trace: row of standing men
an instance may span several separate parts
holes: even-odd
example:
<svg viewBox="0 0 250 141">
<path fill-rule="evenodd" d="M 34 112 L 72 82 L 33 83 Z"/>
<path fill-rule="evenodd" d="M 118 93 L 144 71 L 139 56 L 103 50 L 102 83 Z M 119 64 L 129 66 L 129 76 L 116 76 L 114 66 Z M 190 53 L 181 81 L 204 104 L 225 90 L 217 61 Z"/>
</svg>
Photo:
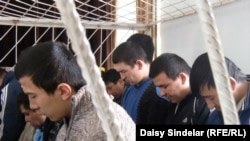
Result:
<svg viewBox="0 0 250 141">
<path fill-rule="evenodd" d="M 160 124 L 190 125 L 201 124 L 223 124 L 223 117 L 221 113 L 220 105 L 207 53 L 200 55 L 191 67 L 178 55 L 171 53 L 164 53 L 157 57 L 153 60 L 154 45 L 150 36 L 143 34 L 134 34 L 125 42 L 120 44 L 113 53 L 112 60 L 115 70 L 119 73 L 122 80 L 126 86 L 120 104 L 122 107 L 112 102 L 111 106 L 115 109 L 115 118 L 119 119 L 118 127 L 124 134 L 125 140 L 135 140 L 135 125 L 146 124 L 151 124 L 155 125 Z M 67 49 L 66 45 L 62 43 L 49 41 L 49 42 L 40 43 L 31 48 L 28 48 L 22 52 L 15 67 L 11 80 L 5 75 L 1 75 L 1 116 L 1 141 L 16 141 L 24 127 L 24 123 L 18 120 L 18 116 L 10 116 L 8 111 L 15 111 L 15 109 L 10 110 L 8 104 L 13 105 L 13 100 L 18 95 L 13 93 L 20 93 L 22 90 L 28 98 L 30 109 L 43 114 L 52 122 L 62 121 L 62 126 L 58 132 L 55 140 L 106 140 L 107 138 L 91 99 L 91 95 L 87 87 L 87 83 L 83 77 L 80 67 L 77 63 L 75 55 Z M 250 111 L 249 110 L 249 85 L 244 74 L 241 71 L 230 59 L 226 58 L 226 62 L 230 76 L 230 80 L 235 100 L 238 110 L 241 124 L 249 124 Z M 104 76 L 103 74 L 103 81 L 107 84 Z M 210 109 L 215 109 L 211 113 Z M 21 83 L 18 87 L 17 83 Z"/>
<path fill-rule="evenodd" d="M 197 57 L 191 68 L 185 60 L 176 54 L 172 53 L 164 53 L 157 57 L 153 60 L 154 45 L 151 37 L 144 34 L 134 34 L 125 42 L 119 45 L 114 51 L 112 60 L 115 67 L 103 73 L 103 79 L 106 85 L 107 91 L 112 95 L 112 88 L 121 83 L 115 83 L 116 81 L 111 79 L 111 74 L 120 74 L 120 79 L 125 81 L 125 86 L 120 93 L 122 99 L 119 104 L 125 108 L 136 124 L 172 124 L 177 125 L 210 124 L 220 125 L 224 124 L 220 103 L 213 76 L 209 60 L 208 54 L 204 53 Z M 249 94 L 250 92 L 247 77 L 233 61 L 226 57 L 225 56 L 225 61 L 229 74 L 229 80 L 239 115 L 240 124 L 249 125 L 250 114 L 249 107 Z"/>
</svg>

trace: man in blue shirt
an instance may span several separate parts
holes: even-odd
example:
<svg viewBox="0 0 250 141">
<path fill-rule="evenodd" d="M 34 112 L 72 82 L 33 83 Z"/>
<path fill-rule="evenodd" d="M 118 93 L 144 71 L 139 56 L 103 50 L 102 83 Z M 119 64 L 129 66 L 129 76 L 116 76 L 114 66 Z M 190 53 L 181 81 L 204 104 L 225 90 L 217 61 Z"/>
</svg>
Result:
<svg viewBox="0 0 250 141">
<path fill-rule="evenodd" d="M 123 80 L 130 84 L 130 85 L 126 90 L 123 98 L 122 105 L 124 108 L 136 123 L 137 124 L 164 124 L 166 115 L 167 109 L 169 102 L 164 99 L 159 97 L 157 94 L 156 88 L 153 83 L 151 78 L 149 76 L 149 72 L 150 64 L 152 61 L 154 46 L 151 37 L 147 35 L 138 33 L 131 36 L 127 41 L 122 43 L 117 47 L 113 53 L 113 57 L 112 60 L 115 68 L 120 74 Z"/>
</svg>

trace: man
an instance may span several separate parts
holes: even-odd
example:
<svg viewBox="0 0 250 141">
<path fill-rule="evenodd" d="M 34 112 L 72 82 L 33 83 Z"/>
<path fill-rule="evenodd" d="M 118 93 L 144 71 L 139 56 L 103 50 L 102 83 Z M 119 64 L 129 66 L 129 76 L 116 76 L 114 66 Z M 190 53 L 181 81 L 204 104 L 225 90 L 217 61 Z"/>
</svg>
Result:
<svg viewBox="0 0 250 141">
<path fill-rule="evenodd" d="M 7 71 L 1 68 L 0 69 L 0 95 L 1 99 L 0 108 L 0 140 L 3 141 L 17 141 L 23 130 L 25 125 L 25 122 L 23 114 L 16 108 L 16 98 L 21 91 L 22 90 L 20 84 L 16 79 L 13 71 Z"/>
<path fill-rule="evenodd" d="M 142 43 L 138 40 L 139 41 L 128 41 L 121 44 L 117 47 L 113 53 L 113 57 L 112 60 L 115 68 L 120 74 L 122 79 L 126 82 L 130 84 L 130 85 L 125 92 L 123 98 L 122 105 L 124 108 L 136 123 L 137 124 L 164 124 L 165 120 L 167 109 L 169 103 L 164 99 L 159 97 L 157 94 L 156 88 L 153 83 L 151 78 L 149 78 L 149 70 L 150 64 L 152 60 L 149 60 L 150 56 L 151 55 L 146 53 L 146 49 L 149 48 L 151 49 L 155 47 L 152 46 L 142 47 Z M 142 38 L 149 35 L 144 35 Z M 149 38 L 151 41 L 152 42 L 151 38 Z"/>
<path fill-rule="evenodd" d="M 73 54 L 66 47 L 66 45 L 60 42 L 55 42 L 47 41 L 49 42 L 40 43 L 23 51 L 20 56 L 16 65 L 15 70 L 16 75 L 21 84 L 24 93 L 28 95 L 30 103 L 30 108 L 46 115 L 50 120 L 55 121 L 63 120 L 64 122 L 57 136 L 56 141 L 62 141 L 69 140 L 76 141 L 83 140 L 103 141 L 107 140 L 107 136 L 102 126 L 101 120 L 98 117 L 96 109 L 93 104 L 90 92 L 88 91 L 86 82 L 82 75 L 81 70 Z M 110 106 L 113 108 L 116 118 L 122 121 L 117 123 L 119 128 L 124 136 L 125 140 L 135 140 L 135 125 L 131 118 L 127 114 L 119 105 L 111 101 Z"/>
<path fill-rule="evenodd" d="M 224 124 L 220 106 L 220 103 L 214 80 L 212 71 L 210 65 L 208 55 L 207 53 L 204 53 L 199 56 L 196 59 L 193 64 L 190 75 L 190 82 L 191 88 L 194 93 L 196 93 L 205 98 L 207 105 L 209 109 L 215 109 L 211 114 L 209 117 L 207 125 L 208 124 L 220 124 L 220 125 Z M 247 78 L 245 74 L 236 66 L 236 64 L 226 57 L 225 56 L 226 65 L 228 70 L 230 83 L 231 85 L 232 91 L 236 104 L 238 110 L 240 123 L 243 124 L 249 125 L 250 123 L 250 94 L 249 83 L 247 82 Z"/>
<path fill-rule="evenodd" d="M 18 95 L 17 100 L 17 105 L 22 113 L 23 113 L 25 117 L 25 121 L 30 124 L 34 129 L 35 127 L 34 141 L 54 141 L 56 138 L 58 132 L 62 124 L 62 122 L 53 122 L 48 119 L 45 115 L 37 112 L 37 111 L 30 109 L 30 105 L 29 101 L 28 96 L 22 92 Z M 29 133 L 30 133 L 30 131 L 26 132 Z M 33 130 L 32 128 L 29 130 Z"/>
<path fill-rule="evenodd" d="M 128 41 L 135 42 L 139 44 L 145 52 L 147 56 L 147 60 L 151 63 L 153 59 L 154 51 L 154 44 L 152 39 L 151 36 L 145 34 L 139 33 L 134 33 L 136 34 L 132 34 L 127 40 Z"/>
<path fill-rule="evenodd" d="M 106 88 L 108 94 L 113 97 L 113 101 L 114 101 L 120 105 L 121 105 L 122 98 L 123 94 L 127 87 L 127 83 L 126 85 L 123 79 L 122 80 L 120 74 L 114 69 L 110 69 L 108 70 L 107 71 L 103 73 L 102 77 L 105 84 Z"/>
<path fill-rule="evenodd" d="M 207 120 L 209 113 L 209 109 L 208 109 L 204 100 L 197 97 L 191 93 L 191 89 L 189 83 L 189 78 L 190 68 L 186 61 L 177 55 L 172 53 L 164 53 L 159 56 L 151 63 L 149 76 L 153 79 L 154 85 L 160 87 L 161 95 L 166 97 L 171 103 L 168 109 L 168 112 L 166 120 L 166 124 L 190 125 L 195 124 L 205 124 Z"/>
<path fill-rule="evenodd" d="M 23 113 L 25 117 L 25 121 L 30 123 L 33 128 L 34 126 L 35 130 L 33 137 L 33 140 L 36 141 L 43 141 L 43 135 L 41 130 L 42 126 L 44 123 L 46 119 L 46 116 L 42 114 L 30 109 L 29 106 L 29 101 L 27 96 L 22 92 L 18 95 L 17 100 L 17 105 L 22 113 Z"/>
</svg>

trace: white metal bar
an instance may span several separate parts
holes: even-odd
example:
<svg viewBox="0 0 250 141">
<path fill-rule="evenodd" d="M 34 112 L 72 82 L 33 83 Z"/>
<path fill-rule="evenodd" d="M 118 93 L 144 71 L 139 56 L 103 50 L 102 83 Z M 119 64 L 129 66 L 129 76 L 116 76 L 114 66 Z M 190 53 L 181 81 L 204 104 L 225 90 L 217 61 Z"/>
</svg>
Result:
<svg viewBox="0 0 250 141">
<path fill-rule="evenodd" d="M 64 28 L 63 24 L 61 20 L 49 19 L 44 19 L 26 18 L 7 17 L 0 17 L 0 25 L 7 25 L 28 26 L 47 27 L 59 27 Z M 94 29 L 98 28 L 107 29 L 118 29 L 137 30 L 146 30 L 151 27 L 150 26 L 150 25 L 141 24 L 125 23 L 104 22 L 92 21 L 81 21 L 82 25 L 87 29 Z"/>
</svg>

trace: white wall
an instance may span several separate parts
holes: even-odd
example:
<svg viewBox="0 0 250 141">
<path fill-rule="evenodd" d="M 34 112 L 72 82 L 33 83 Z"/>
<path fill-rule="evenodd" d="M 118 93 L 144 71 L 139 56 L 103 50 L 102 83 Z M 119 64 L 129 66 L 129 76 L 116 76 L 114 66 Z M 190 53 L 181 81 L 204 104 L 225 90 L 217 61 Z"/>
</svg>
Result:
<svg viewBox="0 0 250 141">
<path fill-rule="evenodd" d="M 250 0 L 238 0 L 238 1 L 219 7 L 213 9 L 220 36 L 225 57 L 226 56 L 232 60 L 241 68 L 244 73 L 250 74 Z M 157 47 L 162 53 L 166 52 L 170 52 L 175 53 L 179 55 L 185 59 L 189 64 L 191 66 L 196 57 L 202 53 L 206 51 L 203 35 L 201 28 L 199 19 L 197 14 L 191 15 L 163 23 L 160 26 L 160 36 L 158 36 L 161 40 Z"/>
</svg>

